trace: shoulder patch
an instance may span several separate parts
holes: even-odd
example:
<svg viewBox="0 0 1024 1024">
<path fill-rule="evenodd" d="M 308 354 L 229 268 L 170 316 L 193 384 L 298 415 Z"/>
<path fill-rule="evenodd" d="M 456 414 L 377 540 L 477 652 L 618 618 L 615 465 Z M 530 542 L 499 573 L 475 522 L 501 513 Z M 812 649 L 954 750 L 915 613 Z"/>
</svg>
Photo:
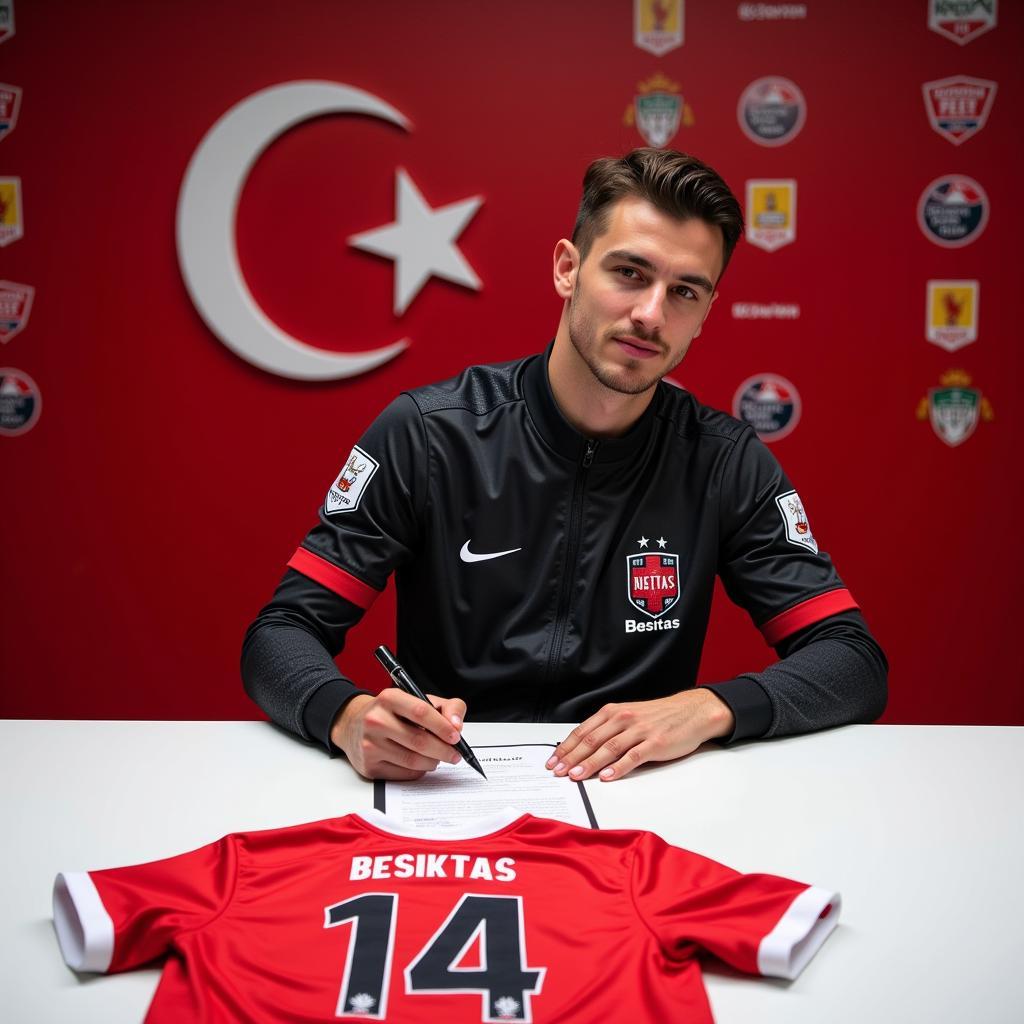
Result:
<svg viewBox="0 0 1024 1024">
<path fill-rule="evenodd" d="M 819 549 L 811 531 L 804 508 L 798 494 L 794 489 L 777 496 L 775 500 L 780 512 L 786 532 L 786 540 L 795 545 L 807 548 L 816 554 Z"/>
<path fill-rule="evenodd" d="M 354 446 L 342 470 L 330 488 L 324 504 L 325 514 L 330 515 L 356 510 L 363 493 L 379 466 L 378 462 L 358 446 Z"/>
</svg>

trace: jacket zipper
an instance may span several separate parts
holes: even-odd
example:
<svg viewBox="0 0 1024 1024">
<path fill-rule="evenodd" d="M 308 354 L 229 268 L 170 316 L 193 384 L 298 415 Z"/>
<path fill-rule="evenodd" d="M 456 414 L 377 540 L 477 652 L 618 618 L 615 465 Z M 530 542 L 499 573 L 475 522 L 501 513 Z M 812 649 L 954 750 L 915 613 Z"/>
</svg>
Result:
<svg viewBox="0 0 1024 1024">
<path fill-rule="evenodd" d="M 582 511 L 586 477 L 599 445 L 599 441 L 588 439 L 585 450 L 576 472 L 571 503 L 565 565 L 562 576 L 550 653 L 542 694 L 535 716 L 535 721 L 545 721 L 552 705 L 552 690 L 559 671 L 563 643 L 567 624 L 582 524 Z"/>
</svg>

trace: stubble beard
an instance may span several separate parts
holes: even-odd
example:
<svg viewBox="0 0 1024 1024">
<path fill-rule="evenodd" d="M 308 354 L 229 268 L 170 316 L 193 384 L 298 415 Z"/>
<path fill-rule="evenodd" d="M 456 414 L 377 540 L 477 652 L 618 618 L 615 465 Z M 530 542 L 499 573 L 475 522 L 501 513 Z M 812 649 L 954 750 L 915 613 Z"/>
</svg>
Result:
<svg viewBox="0 0 1024 1024">
<path fill-rule="evenodd" d="M 607 367 L 601 363 L 599 353 L 603 342 L 625 332 L 612 330 L 599 339 L 591 322 L 580 310 L 577 300 L 580 293 L 579 280 L 570 300 L 569 313 L 569 338 L 574 348 L 598 382 L 607 388 L 620 394 L 633 395 L 641 394 L 651 389 L 680 363 L 685 354 L 685 350 L 661 373 L 646 376 L 640 360 L 630 360 L 625 366 Z M 628 335 L 644 340 L 651 341 L 661 347 L 661 343 L 656 337 L 640 331 L 634 325 L 629 328 Z"/>
</svg>

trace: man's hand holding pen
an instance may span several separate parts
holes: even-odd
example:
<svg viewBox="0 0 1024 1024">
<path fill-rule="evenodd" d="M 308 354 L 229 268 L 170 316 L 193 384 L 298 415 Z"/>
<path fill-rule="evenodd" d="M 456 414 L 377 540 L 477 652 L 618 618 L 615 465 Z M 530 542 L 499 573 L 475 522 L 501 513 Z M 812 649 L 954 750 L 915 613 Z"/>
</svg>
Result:
<svg viewBox="0 0 1024 1024">
<path fill-rule="evenodd" d="M 460 699 L 430 696 L 430 704 L 393 687 L 389 687 L 374 697 L 362 694 L 352 697 L 337 715 L 331 730 L 331 740 L 343 750 L 355 769 L 365 778 L 404 781 L 417 779 L 436 768 L 440 761 L 456 764 L 462 759 L 453 746 L 460 738 L 466 703 Z"/>
</svg>

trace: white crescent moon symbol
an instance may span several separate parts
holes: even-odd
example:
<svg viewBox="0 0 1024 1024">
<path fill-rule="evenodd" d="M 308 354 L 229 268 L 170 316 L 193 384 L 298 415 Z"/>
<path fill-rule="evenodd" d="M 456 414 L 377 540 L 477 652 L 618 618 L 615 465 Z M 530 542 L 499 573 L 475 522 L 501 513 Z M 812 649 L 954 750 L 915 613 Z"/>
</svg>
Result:
<svg viewBox="0 0 1024 1024">
<path fill-rule="evenodd" d="M 308 81 L 287 83 L 256 92 L 229 110 L 212 126 L 193 155 L 182 184 L 177 211 L 177 245 L 180 269 L 193 303 L 212 332 L 241 358 L 270 373 L 297 380 L 331 380 L 354 376 L 387 362 L 408 346 L 408 339 L 362 353 L 329 352 L 309 345 L 283 331 L 268 318 L 252 296 L 241 273 L 235 238 L 235 223 L 239 197 L 251 169 L 264 149 L 283 132 L 307 119 L 331 113 L 355 113 L 375 116 L 407 130 L 410 124 L 401 113 L 372 94 L 339 83 Z"/>
</svg>

